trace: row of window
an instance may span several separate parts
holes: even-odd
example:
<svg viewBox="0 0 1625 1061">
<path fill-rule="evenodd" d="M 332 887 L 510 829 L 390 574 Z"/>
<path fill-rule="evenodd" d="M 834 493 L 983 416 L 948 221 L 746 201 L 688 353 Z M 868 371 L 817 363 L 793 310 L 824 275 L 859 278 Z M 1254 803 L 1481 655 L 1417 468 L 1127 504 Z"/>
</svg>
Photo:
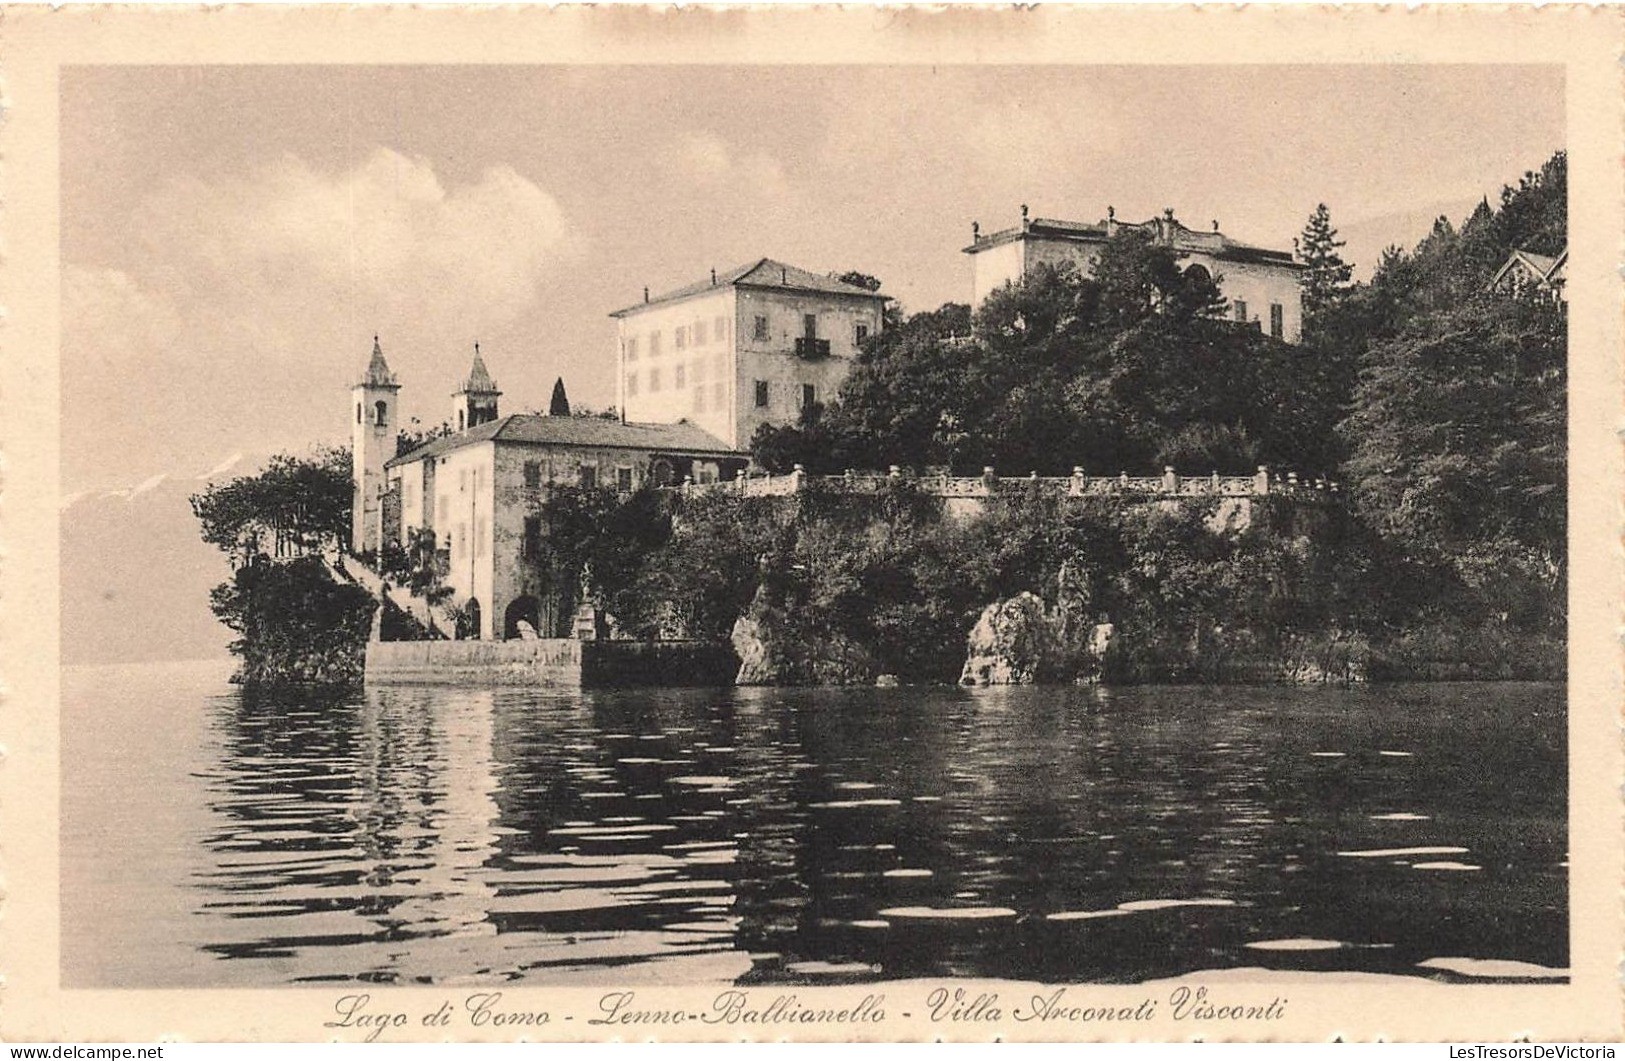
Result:
<svg viewBox="0 0 1625 1061">
<path fill-rule="evenodd" d="M 678 350 L 704 346 L 713 339 L 718 342 L 727 342 L 729 324 L 727 316 L 718 315 L 710 322 L 699 320 L 677 327 L 673 333 L 673 349 Z M 662 332 L 654 331 L 647 334 L 647 354 L 653 358 L 662 354 Z M 637 360 L 640 352 L 640 342 L 638 337 L 630 337 L 623 340 L 625 357 L 627 361 Z"/>
<path fill-rule="evenodd" d="M 706 391 L 705 371 L 697 362 L 692 373 L 688 371 L 689 366 L 682 364 L 674 366 L 670 376 L 670 389 L 676 391 L 694 389 L 696 407 L 703 408 Z M 660 367 L 651 367 L 646 376 L 647 392 L 651 394 L 659 393 L 667 389 L 667 377 Z M 639 372 L 633 371 L 626 375 L 626 396 L 630 399 L 638 396 L 645 379 Z M 725 406 L 727 399 L 727 379 L 719 378 L 711 383 L 710 389 L 718 408 Z"/>
<path fill-rule="evenodd" d="M 1269 308 L 1269 331 L 1271 336 L 1278 339 L 1284 338 L 1284 309 L 1281 303 L 1270 303 Z M 1235 319 L 1239 322 L 1246 323 L 1250 320 L 1246 300 L 1233 300 L 1233 308 Z"/>
<path fill-rule="evenodd" d="M 673 333 L 673 349 L 680 351 L 705 345 L 713 338 L 718 342 L 726 342 L 728 337 L 728 317 L 718 315 L 709 327 L 705 321 L 699 320 L 677 327 Z M 755 314 L 752 321 L 751 337 L 754 342 L 766 342 L 770 340 L 769 317 Z M 648 356 L 655 357 L 662 353 L 662 331 L 652 331 L 645 336 Z M 623 340 L 624 355 L 627 361 L 637 360 L 640 353 L 640 338 L 630 337 Z M 815 314 L 805 314 L 803 318 L 803 338 L 817 339 L 817 318 Z M 853 339 L 855 344 L 860 344 L 868 338 L 870 331 L 868 324 L 854 324 Z"/>
<path fill-rule="evenodd" d="M 772 388 L 769 381 L 758 380 L 754 382 L 754 404 L 757 409 L 768 409 L 772 407 L 771 396 Z M 800 384 L 799 404 L 796 408 L 801 409 L 808 408 L 817 403 L 817 392 L 814 384 Z M 789 384 L 793 389 L 796 384 Z"/>
<path fill-rule="evenodd" d="M 555 467 L 552 461 L 528 460 L 523 463 L 523 475 L 525 488 L 536 489 L 542 486 L 544 479 L 544 469 L 546 481 L 551 482 L 555 481 Z M 580 485 L 590 488 L 598 486 L 598 468 L 595 464 L 581 463 L 576 468 L 576 475 Z M 630 491 L 633 487 L 633 469 L 629 466 L 620 466 L 615 469 L 615 478 L 616 488 L 623 491 Z"/>
</svg>

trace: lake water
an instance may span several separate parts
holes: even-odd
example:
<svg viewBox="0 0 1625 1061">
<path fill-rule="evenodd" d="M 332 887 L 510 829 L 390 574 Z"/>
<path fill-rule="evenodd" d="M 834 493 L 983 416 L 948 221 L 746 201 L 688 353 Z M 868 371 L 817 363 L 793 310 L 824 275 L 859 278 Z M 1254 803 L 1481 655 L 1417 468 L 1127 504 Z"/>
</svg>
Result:
<svg viewBox="0 0 1625 1061">
<path fill-rule="evenodd" d="M 65 671 L 62 809 L 63 980 L 66 987 L 240 986 L 342 982 L 465 983 L 855 982 L 905 977 L 968 976 L 1117 983 L 1230 967 L 1560 978 L 1567 961 L 1565 688 L 1534 684 L 1380 686 L 1354 691 L 1233 687 L 792 690 L 754 689 L 589 692 L 380 689 L 333 701 L 256 702 L 224 682 L 222 667 L 174 664 Z"/>
</svg>

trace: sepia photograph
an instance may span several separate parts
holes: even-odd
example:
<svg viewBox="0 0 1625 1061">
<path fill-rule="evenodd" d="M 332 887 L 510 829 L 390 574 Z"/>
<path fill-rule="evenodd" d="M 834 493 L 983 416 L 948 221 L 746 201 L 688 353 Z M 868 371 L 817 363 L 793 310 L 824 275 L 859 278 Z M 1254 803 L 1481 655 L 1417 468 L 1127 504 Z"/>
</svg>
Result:
<svg viewBox="0 0 1625 1061">
<path fill-rule="evenodd" d="M 1309 1017 L 1305 983 L 1472 1008 L 1494 988 L 1567 997 L 1585 905 L 1573 888 L 1571 314 L 1619 303 L 1569 260 L 1575 105 L 1571 70 L 1553 59 L 1412 62 L 1240 57 L 1227 62 L 1065 60 L 844 61 L 830 41 L 816 64 L 685 52 L 676 14 L 663 61 L 610 47 L 586 62 L 348 60 L 64 62 L 54 79 L 57 309 L 54 551 L 58 756 L 55 965 L 60 993 L 244 990 L 300 1008 L 300 1038 L 407 1039 L 451 1013 L 435 1037 L 1275 1037 Z"/>
</svg>

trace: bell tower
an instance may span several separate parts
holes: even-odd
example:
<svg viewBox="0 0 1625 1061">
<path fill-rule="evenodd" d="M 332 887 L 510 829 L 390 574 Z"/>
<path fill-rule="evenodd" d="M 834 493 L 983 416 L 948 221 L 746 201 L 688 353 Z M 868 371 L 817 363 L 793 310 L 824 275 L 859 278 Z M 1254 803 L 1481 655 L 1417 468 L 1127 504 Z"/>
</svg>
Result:
<svg viewBox="0 0 1625 1061">
<path fill-rule="evenodd" d="M 363 378 L 352 387 L 352 460 L 353 480 L 351 552 L 357 554 L 382 547 L 381 498 L 385 488 L 385 462 L 394 457 L 399 384 L 389 368 L 376 335 L 370 360 Z"/>
<path fill-rule="evenodd" d="M 454 395 L 453 421 L 458 432 L 498 419 L 498 399 L 501 393 L 484 365 L 477 341 L 474 347 L 474 356 L 470 371 L 459 390 Z"/>
</svg>

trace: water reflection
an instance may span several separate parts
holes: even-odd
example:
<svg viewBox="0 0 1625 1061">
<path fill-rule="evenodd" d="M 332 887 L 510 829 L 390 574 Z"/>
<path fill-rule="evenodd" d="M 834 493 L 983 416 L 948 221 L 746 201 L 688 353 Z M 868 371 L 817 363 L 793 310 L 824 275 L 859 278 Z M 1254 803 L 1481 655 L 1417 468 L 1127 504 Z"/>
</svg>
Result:
<svg viewBox="0 0 1625 1061">
<path fill-rule="evenodd" d="M 1559 686 L 1410 687 L 1343 694 L 1266 689 L 736 690 L 570 694 L 523 691 L 374 690 L 350 700 L 288 703 L 222 695 L 203 705 L 201 759 L 172 799 L 206 806 L 210 823 L 194 844 L 188 894 L 152 896 L 194 910 L 198 961 L 230 961 L 235 979 L 259 982 L 633 981 L 844 982 L 915 976 L 999 976 L 1060 982 L 1131 981 L 1233 965 L 1457 976 L 1466 959 L 1560 970 L 1566 963 L 1563 691 Z"/>
</svg>

